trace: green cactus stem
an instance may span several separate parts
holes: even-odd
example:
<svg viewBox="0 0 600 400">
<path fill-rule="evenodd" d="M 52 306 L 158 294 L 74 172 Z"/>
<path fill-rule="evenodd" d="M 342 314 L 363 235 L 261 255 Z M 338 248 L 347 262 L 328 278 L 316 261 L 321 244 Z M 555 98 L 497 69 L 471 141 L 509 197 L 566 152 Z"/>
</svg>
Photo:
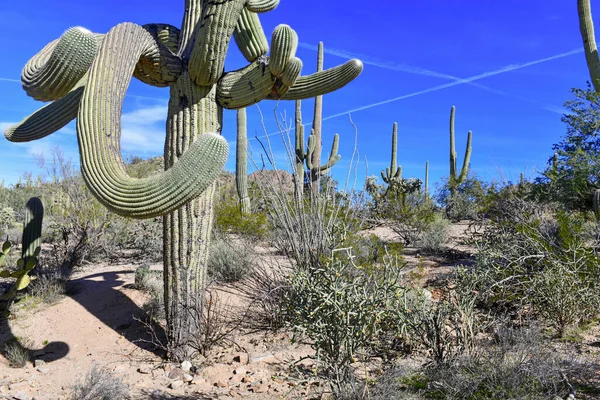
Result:
<svg viewBox="0 0 600 400">
<path fill-rule="evenodd" d="M 312 130 L 311 135 L 314 139 L 314 149 L 310 158 L 311 165 L 321 165 L 322 139 L 322 120 L 323 100 L 323 96 L 316 96 L 314 102 L 314 115 L 312 125 Z M 317 68 L 317 72 L 323 71 L 324 55 L 323 42 L 318 42 Z M 318 193 L 319 187 L 320 174 L 319 171 L 314 171 L 317 173 L 310 175 L 311 181 L 311 187 L 314 193 Z"/>
<path fill-rule="evenodd" d="M 425 197 L 428 198 L 429 194 L 428 192 L 429 180 L 429 161 L 426 161 L 425 170 L 424 190 Z"/>
<path fill-rule="evenodd" d="M 386 168 L 386 170 L 381 170 L 381 176 L 384 182 L 389 186 L 396 182 L 399 182 L 402 178 L 402 166 L 397 166 L 397 123 L 395 122 L 393 123 L 392 138 L 392 143 L 391 158 L 390 167 Z"/>
<path fill-rule="evenodd" d="M 328 159 L 324 164 L 317 165 L 313 164 L 313 156 L 316 151 L 316 137 L 311 129 L 311 134 L 308 139 L 306 150 L 304 144 L 304 127 L 302 123 L 301 106 L 301 101 L 297 99 L 295 111 L 295 154 L 296 158 L 295 183 L 295 190 L 298 198 L 301 198 L 303 193 L 305 172 L 305 164 L 309 177 L 317 176 L 327 174 L 332 167 L 342 158 L 338 153 L 339 147 L 339 134 L 335 134 L 333 140 L 332 145 Z"/>
<path fill-rule="evenodd" d="M 457 178 L 457 156 L 455 148 L 455 133 L 454 129 L 455 113 L 455 106 L 452 106 L 450 116 L 450 169 L 449 184 L 451 193 L 454 193 L 458 187 L 465 181 L 468 173 L 472 148 L 471 146 L 472 140 L 472 132 L 468 131 L 467 143 L 462 167 L 460 173 Z"/>
<path fill-rule="evenodd" d="M 243 214 L 250 214 L 251 210 L 250 203 L 250 199 L 248 195 L 247 154 L 248 149 L 246 111 L 245 107 L 237 110 L 237 132 L 236 155 L 236 186 L 239 199 L 240 209 Z"/>
<path fill-rule="evenodd" d="M 44 210 L 43 205 L 40 199 L 36 197 L 31 197 L 26 204 L 24 215 L 22 241 L 22 250 L 21 257 L 17 262 L 17 271 L 12 271 L 8 269 L 0 271 L 0 277 L 7 278 L 16 278 L 12 286 L 0 299 L 0 313 L 6 316 L 9 309 L 16 296 L 18 291 L 25 289 L 31 281 L 30 272 L 37 264 L 37 258 L 41 250 L 41 235 Z M 0 265 L 6 262 L 6 258 L 11 249 L 11 243 L 7 241 L 3 245 L 0 254 Z"/>
<path fill-rule="evenodd" d="M 162 215 L 164 228 L 164 278 L 168 357 L 176 361 L 190 360 L 196 351 L 191 343 L 200 333 L 209 244 L 214 213 L 215 181 L 227 158 L 227 143 L 222 137 L 223 108 L 236 109 L 247 107 L 265 99 L 278 100 L 293 100 L 309 98 L 339 89 L 357 77 L 363 69 L 359 60 L 351 60 L 340 66 L 301 77 L 302 62 L 295 55 L 298 37 L 288 25 L 279 25 L 273 33 L 270 51 L 258 14 L 275 8 L 279 0 L 231 0 L 227 1 L 185 0 L 181 29 L 167 24 L 150 24 L 142 26 L 131 23 L 119 24 L 104 35 L 78 30 L 72 37 L 65 35 L 42 50 L 28 65 L 24 81 L 31 96 L 55 101 L 4 132 L 10 141 L 29 141 L 51 134 L 75 118 L 83 178 L 90 191 L 110 210 L 129 217 L 144 218 Z M 126 174 L 120 148 L 122 104 L 132 76 L 155 87 L 169 87 L 170 93 L 166 122 L 165 171 L 149 178 L 135 179 Z M 232 35 L 249 64 L 236 71 L 224 72 L 225 59 Z M 337 153 L 337 138 L 333 145 Z"/>
<path fill-rule="evenodd" d="M 579 23 L 587 65 L 589 71 L 591 82 L 596 92 L 600 92 L 600 59 L 595 39 L 594 27 L 591 12 L 590 0 L 577 0 Z"/>
</svg>

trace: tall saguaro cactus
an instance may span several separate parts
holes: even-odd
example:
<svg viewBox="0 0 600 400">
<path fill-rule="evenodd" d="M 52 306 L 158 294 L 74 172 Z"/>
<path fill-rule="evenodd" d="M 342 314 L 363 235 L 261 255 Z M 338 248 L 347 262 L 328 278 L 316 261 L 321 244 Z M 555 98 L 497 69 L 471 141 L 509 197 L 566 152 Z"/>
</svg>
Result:
<svg viewBox="0 0 600 400">
<path fill-rule="evenodd" d="M 322 118 L 323 96 L 316 96 L 314 103 L 314 113 L 311 136 L 314 136 L 314 149 L 310 157 L 310 162 L 316 166 L 321 164 L 322 140 Z M 318 170 L 312 171 L 310 175 L 313 193 L 318 193 L 320 175 L 325 172 Z M 323 42 L 319 42 L 318 46 L 317 67 L 317 72 L 322 71 L 324 62 L 324 55 Z"/>
<path fill-rule="evenodd" d="M 596 43 L 593 22 L 591 12 L 590 0 L 577 0 L 578 13 L 580 30 L 583 42 L 586 60 L 592 84 L 596 92 L 600 92 L 600 59 Z"/>
<path fill-rule="evenodd" d="M 390 167 L 388 167 L 384 170 L 381 171 L 381 175 L 384 182 L 390 186 L 402 179 L 402 166 L 397 166 L 397 123 L 395 122 L 393 123 L 392 138 L 392 143 L 391 156 Z"/>
<path fill-rule="evenodd" d="M 249 214 L 251 210 L 250 203 L 250 199 L 248 193 L 248 176 L 247 172 L 248 166 L 247 153 L 248 149 L 246 110 L 244 107 L 237 110 L 237 129 L 236 152 L 236 186 L 239 199 L 240 209 L 243 214 Z"/>
<path fill-rule="evenodd" d="M 313 188 L 318 188 L 318 181 L 314 181 L 313 178 L 326 174 L 342 157 L 338 154 L 339 144 L 339 135 L 335 134 L 333 139 L 332 146 L 327 162 L 323 164 L 314 164 L 315 157 L 320 160 L 321 146 L 319 145 L 320 139 L 315 133 L 314 127 L 311 131 L 311 134 L 308 139 L 306 150 L 304 143 L 305 138 L 304 133 L 304 127 L 302 123 L 301 105 L 301 101 L 297 99 L 295 110 L 295 148 L 296 164 L 295 179 L 296 185 L 295 189 L 297 197 L 301 198 L 303 191 L 305 170 L 304 165 L 306 164 L 311 182 Z M 314 156 L 319 151 L 319 157 Z"/>
<path fill-rule="evenodd" d="M 449 184 L 451 193 L 454 193 L 460 185 L 464 182 L 467 177 L 471 154 L 472 149 L 471 145 L 472 139 L 472 132 L 468 130 L 468 135 L 463 163 L 460 174 L 457 177 L 457 156 L 455 148 L 455 131 L 454 127 L 455 115 L 455 106 L 452 106 L 450 116 L 450 169 Z"/>
<path fill-rule="evenodd" d="M 258 14 L 275 9 L 280 0 L 186 0 L 181 30 L 168 24 L 119 24 L 104 35 L 92 33 L 82 28 L 73 28 L 40 51 L 25 67 L 22 77 L 24 90 L 38 100 L 55 100 L 7 131 L 4 136 L 13 141 L 27 141 L 50 135 L 76 117 L 82 176 L 91 192 L 110 210 L 129 217 L 144 218 L 163 215 L 165 300 L 169 357 L 180 362 L 195 355 L 194 340 L 200 332 L 202 311 L 199 305 L 204 293 L 209 241 L 214 212 L 215 181 L 227 158 L 228 148 L 226 140 L 221 137 L 223 108 L 236 109 L 247 107 L 264 99 L 293 100 L 313 97 L 339 89 L 357 77 L 362 70 L 362 62 L 353 59 L 340 66 L 301 77 L 302 61 L 295 56 L 298 42 L 297 34 L 287 25 L 278 25 L 272 34 L 270 51 Z M 133 76 L 149 85 L 171 88 L 167 116 L 165 150 L 165 172 L 148 178 L 134 179 L 126 174 L 120 148 L 122 100 Z M 232 35 L 249 65 L 236 71 L 224 72 L 225 58 Z"/>
<path fill-rule="evenodd" d="M 424 192 L 426 198 L 430 197 L 429 196 L 429 161 L 426 161 L 425 170 Z"/>
</svg>

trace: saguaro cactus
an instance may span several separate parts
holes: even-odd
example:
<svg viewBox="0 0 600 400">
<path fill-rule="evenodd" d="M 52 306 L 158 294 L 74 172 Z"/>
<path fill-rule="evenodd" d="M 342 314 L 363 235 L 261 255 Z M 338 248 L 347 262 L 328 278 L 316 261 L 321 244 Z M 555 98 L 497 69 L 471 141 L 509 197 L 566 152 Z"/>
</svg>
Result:
<svg viewBox="0 0 600 400">
<path fill-rule="evenodd" d="M 40 199 L 36 197 L 32 197 L 28 201 L 25 206 L 23 226 L 21 258 L 17 262 L 17 271 L 4 270 L 0 271 L 0 277 L 8 278 L 9 277 L 16 279 L 11 289 L 0 298 L 0 313 L 5 314 L 8 310 L 18 291 L 26 288 L 29 284 L 31 280 L 29 273 L 37 264 L 37 258 L 41 249 L 41 236 L 43 216 L 44 212 L 43 205 Z M 4 263 L 11 248 L 11 243 L 7 240 L 2 246 L 0 253 L 0 266 Z"/>
<path fill-rule="evenodd" d="M 472 149 L 471 145 L 472 139 L 472 132 L 468 130 L 468 135 L 465 153 L 463 163 L 460 174 L 457 176 L 457 169 L 456 160 L 457 156 L 455 148 L 455 132 L 454 128 L 455 114 L 455 106 L 452 106 L 450 116 L 450 169 L 449 184 L 451 193 L 453 193 L 457 190 L 458 186 L 464 182 L 467 177 L 471 154 Z"/>
<path fill-rule="evenodd" d="M 425 170 L 424 192 L 426 198 L 428 198 L 429 194 L 428 192 L 429 176 L 429 161 L 426 161 Z"/>
<path fill-rule="evenodd" d="M 314 113 L 311 136 L 314 136 L 314 149 L 310 157 L 310 162 L 315 166 L 321 164 L 322 140 L 322 118 L 323 96 L 316 96 L 314 103 Z M 310 176 L 313 193 L 317 194 L 319 187 L 319 180 L 321 175 L 324 171 L 317 170 L 311 171 Z M 322 71 L 324 62 L 324 55 L 323 42 L 319 42 L 318 46 L 317 65 L 317 72 Z"/>
<path fill-rule="evenodd" d="M 304 143 L 304 127 L 302 123 L 301 106 L 301 101 L 297 99 L 295 111 L 295 145 L 296 167 L 295 176 L 296 188 L 295 186 L 296 194 L 300 199 L 303 193 L 305 170 L 304 165 L 306 165 L 311 182 L 313 188 L 318 186 L 318 182 L 313 180 L 313 178 L 327 173 L 333 165 L 334 165 L 342 158 L 338 153 L 339 145 L 339 135 L 335 134 L 333 140 L 332 147 L 327 162 L 323 164 L 314 164 L 315 159 L 321 159 L 315 156 L 316 151 L 321 152 L 320 139 L 315 134 L 314 128 L 311 130 L 306 149 Z"/>
<path fill-rule="evenodd" d="M 600 221 L 600 189 L 596 189 L 593 194 L 593 209 L 595 214 L 598 221 Z"/>
<path fill-rule="evenodd" d="M 193 341 L 200 331 L 202 311 L 198 304 L 204 293 L 209 240 L 213 217 L 214 182 L 228 157 L 227 141 L 221 137 L 223 108 L 237 109 L 249 106 L 264 99 L 293 100 L 313 97 L 339 89 L 357 77 L 363 69 L 359 60 L 351 60 L 337 67 L 306 76 L 300 76 L 302 62 L 295 56 L 298 40 L 296 33 L 287 25 L 279 25 L 273 30 L 271 54 L 258 14 L 275 9 L 280 0 L 185 0 L 182 29 L 166 24 L 141 25 L 124 22 L 111 29 L 106 35 L 94 34 L 82 28 L 75 28 L 48 45 L 25 66 L 22 79 L 26 92 L 35 98 L 54 101 L 5 132 L 6 137 L 13 141 L 29 141 L 51 134 L 76 117 L 82 175 L 91 192 L 108 208 L 119 214 L 137 218 L 163 215 L 165 300 L 169 357 L 178 361 L 191 358 L 195 352 Z M 167 115 L 165 151 L 165 172 L 148 178 L 134 179 L 126 174 L 120 150 L 121 114 L 123 99 L 132 76 L 150 85 L 171 88 Z M 232 35 L 249 65 L 236 71 L 224 72 L 225 58 Z"/>
<path fill-rule="evenodd" d="M 592 84 L 596 92 L 600 92 L 600 60 L 596 43 L 593 22 L 591 12 L 590 0 L 577 0 L 578 13 L 580 30 L 583 42 L 586 60 Z"/>
<path fill-rule="evenodd" d="M 391 158 L 390 167 L 386 168 L 387 169 L 381 171 L 381 175 L 384 182 L 390 186 L 402 180 L 402 166 L 397 166 L 397 123 L 395 122 L 393 123 L 392 138 L 392 143 Z"/>
<path fill-rule="evenodd" d="M 240 209 L 243 214 L 248 214 L 251 212 L 250 203 L 250 199 L 248 195 L 248 181 L 247 168 L 248 164 L 247 155 L 247 147 L 248 143 L 247 136 L 247 131 L 246 108 L 241 108 L 237 110 L 237 129 L 236 152 L 236 184 L 239 200 Z"/>
</svg>

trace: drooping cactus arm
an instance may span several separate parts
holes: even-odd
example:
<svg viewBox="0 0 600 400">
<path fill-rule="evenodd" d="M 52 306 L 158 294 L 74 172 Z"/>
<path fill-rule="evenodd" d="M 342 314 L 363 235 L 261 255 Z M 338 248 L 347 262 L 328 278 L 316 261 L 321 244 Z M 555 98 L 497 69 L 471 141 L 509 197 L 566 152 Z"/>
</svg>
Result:
<svg viewBox="0 0 600 400">
<path fill-rule="evenodd" d="M 84 77 L 67 95 L 43 107 L 32 114 L 19 123 L 6 129 L 5 134 L 6 139 L 12 142 L 26 142 L 43 138 L 59 130 L 76 118 L 80 101 L 84 88 L 87 77 Z"/>
<path fill-rule="evenodd" d="M 269 50 L 268 42 L 263 30 L 259 17 L 256 13 L 248 11 L 246 7 L 242 11 L 233 34 L 237 46 L 248 62 L 252 62 L 259 58 L 259 57 L 267 54 Z"/>
<path fill-rule="evenodd" d="M 122 23 L 109 31 L 89 72 L 89 79 L 82 98 L 77 119 L 77 129 L 83 179 L 94 195 L 109 209 L 121 215 L 137 218 L 147 218 L 165 214 L 177 209 L 202 193 L 218 175 L 227 160 L 227 142 L 220 135 L 207 133 L 200 136 L 170 169 L 160 174 L 144 179 L 131 178 L 126 174 L 120 149 L 121 123 L 121 113 L 124 96 L 139 57 L 155 44 L 154 38 L 142 27 L 131 23 Z"/>
<path fill-rule="evenodd" d="M 223 74 L 225 59 L 231 37 L 247 0 L 229 0 L 227 1 L 202 1 L 202 15 L 198 23 L 201 25 L 194 30 L 193 46 L 189 60 L 188 69 L 192 79 L 198 86 L 209 86 L 216 83 Z"/>
<path fill-rule="evenodd" d="M 21 81 L 27 94 L 37 100 L 44 101 L 57 100 L 64 96 L 78 83 L 88 70 L 92 63 L 102 40 L 102 35 L 96 35 L 83 27 L 75 27 L 68 30 L 58 39 L 47 45 L 26 64 L 22 72 Z"/>
<path fill-rule="evenodd" d="M 166 87 L 175 82 L 180 75 L 183 67 L 183 63 L 181 59 L 177 54 L 177 48 L 179 40 L 179 30 L 171 25 L 165 24 L 147 24 L 142 27 L 154 38 L 154 44 L 148 47 L 145 52 L 141 54 L 134 71 L 133 76 L 145 83 L 158 87 Z"/>
</svg>

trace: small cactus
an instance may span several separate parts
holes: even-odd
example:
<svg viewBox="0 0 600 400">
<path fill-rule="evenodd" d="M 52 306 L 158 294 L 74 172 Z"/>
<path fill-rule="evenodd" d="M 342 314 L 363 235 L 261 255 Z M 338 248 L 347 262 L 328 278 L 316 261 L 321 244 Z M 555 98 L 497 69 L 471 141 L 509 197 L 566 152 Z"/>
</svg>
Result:
<svg viewBox="0 0 600 400">
<path fill-rule="evenodd" d="M 37 258 L 41 249 L 41 234 L 43 215 L 44 212 L 42 203 L 40 199 L 32 196 L 26 204 L 24 221 L 23 225 L 22 248 L 21 258 L 16 262 L 17 268 L 16 272 L 8 269 L 0 271 L 0 277 L 5 278 L 15 278 L 16 280 L 11 289 L 5 294 L 0 299 L 3 303 L 1 308 L 2 312 L 6 313 L 15 297 L 17 292 L 26 288 L 32 280 L 28 273 L 37 265 Z M 0 253 L 0 265 L 6 262 L 7 257 L 11 249 L 11 243 L 7 240 L 2 246 L 2 250 Z"/>
<path fill-rule="evenodd" d="M 429 192 L 428 194 L 429 175 L 429 161 L 426 161 L 425 170 L 424 192 L 426 198 L 428 198 Z"/>
</svg>

